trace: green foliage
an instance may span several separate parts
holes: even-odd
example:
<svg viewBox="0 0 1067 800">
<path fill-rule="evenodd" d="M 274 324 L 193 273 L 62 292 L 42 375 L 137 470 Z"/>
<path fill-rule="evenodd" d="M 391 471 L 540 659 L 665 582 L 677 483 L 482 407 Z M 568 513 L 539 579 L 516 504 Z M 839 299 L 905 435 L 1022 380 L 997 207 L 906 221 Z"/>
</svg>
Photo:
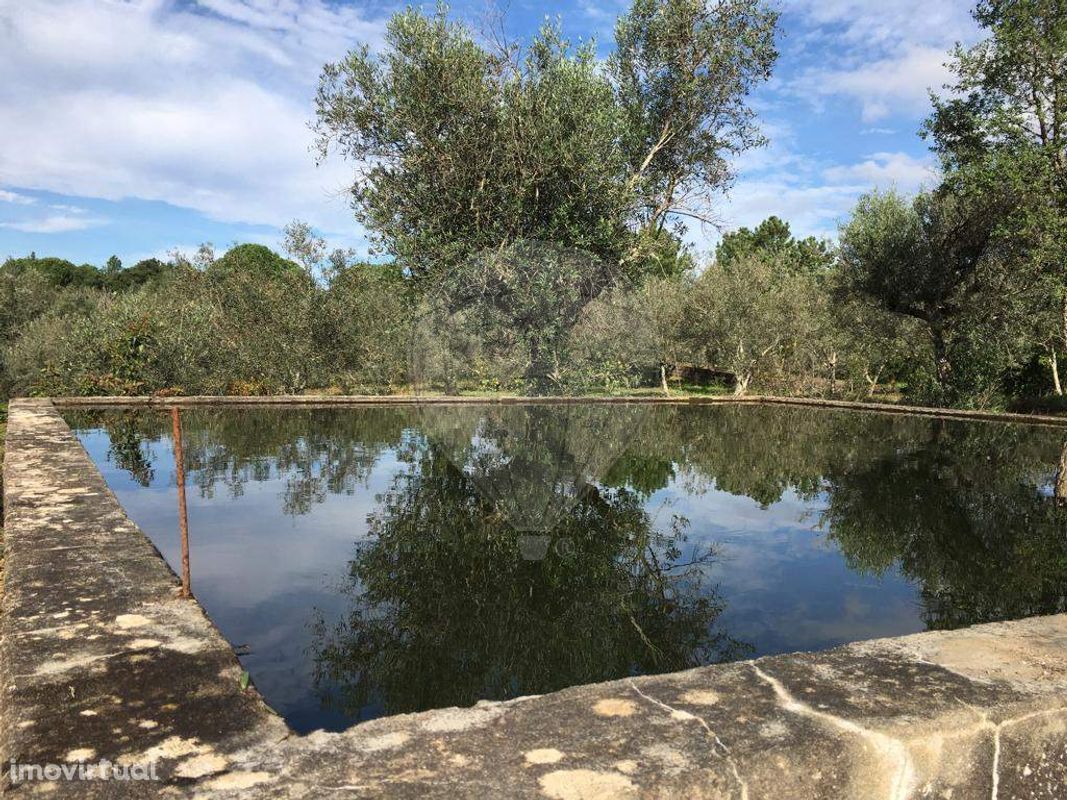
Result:
<svg viewBox="0 0 1067 800">
<path fill-rule="evenodd" d="M 936 386 L 924 392 L 932 401 L 949 403 L 991 391 L 1006 363 L 991 362 L 987 356 L 999 350 L 1007 353 L 1013 319 L 1001 306 L 1011 297 L 997 291 L 1007 258 L 1005 244 L 996 231 L 1004 209 L 1005 197 L 981 192 L 951 192 L 944 186 L 940 191 L 920 194 L 909 202 L 894 192 L 874 192 L 861 198 L 841 236 L 841 284 L 844 291 L 866 299 L 887 312 L 910 317 L 923 323 L 930 341 Z"/>
<path fill-rule="evenodd" d="M 698 0 L 634 0 L 628 12 L 618 20 L 615 30 L 615 49 L 609 59 L 609 70 L 623 115 L 623 150 L 628 157 L 629 184 L 636 194 L 637 215 L 643 227 L 661 230 L 669 219 L 689 218 L 708 220 L 713 195 L 729 184 L 732 174 L 730 158 L 765 143 L 746 98 L 758 85 L 769 78 L 778 54 L 773 43 L 778 14 L 757 0 L 727 0 L 713 4 Z"/>
<path fill-rule="evenodd" d="M 129 290 L 55 288 L 38 270 L 0 270 L 0 330 L 5 336 L 3 383 L 8 393 L 62 395 L 179 393 L 234 394 L 297 392 L 334 383 L 348 390 L 387 391 L 404 383 L 411 314 L 409 283 L 397 267 L 360 264 L 342 265 L 326 287 L 314 281 L 302 267 L 259 245 L 238 246 L 218 259 L 205 259 L 201 270 L 180 259 L 173 265 L 150 260 L 112 274 L 117 277 L 131 273 Z"/>
<path fill-rule="evenodd" d="M 39 258 L 33 253 L 25 258 L 10 258 L 0 268 L 3 272 L 20 274 L 27 271 L 35 272 L 45 278 L 47 282 L 56 287 L 101 287 L 104 281 L 100 271 L 88 264 L 76 265 L 64 259 L 52 257 Z"/>
<path fill-rule="evenodd" d="M 1067 194 L 1067 162 L 1064 158 L 1067 110 L 1067 7 L 1054 0 L 979 0 L 973 15 L 989 36 L 970 48 L 957 47 L 952 64 L 957 79 L 948 98 L 933 98 L 934 110 L 924 129 L 944 165 L 946 190 L 959 196 L 983 194 L 1008 197 L 996 224 L 996 236 L 1006 253 L 998 286 L 1012 297 L 1017 339 L 1025 339 L 1032 353 L 1022 355 L 1023 363 L 1042 353 L 1050 367 L 1052 382 L 1060 384 L 1057 363 L 1067 351 Z"/>
<path fill-rule="evenodd" d="M 571 335 L 570 351 L 573 357 L 567 372 L 568 387 L 576 391 L 595 388 L 608 391 L 632 388 L 649 382 L 650 374 L 662 369 L 661 375 L 651 377 L 660 383 L 668 369 L 678 362 L 693 360 L 685 339 L 684 321 L 691 284 L 689 276 L 651 278 L 634 290 L 616 290 L 589 304 Z"/>
<path fill-rule="evenodd" d="M 524 353 L 526 383 L 536 390 L 559 384 L 564 344 L 583 307 L 605 291 L 653 275 L 679 274 L 690 262 L 680 238 L 683 217 L 706 218 L 703 202 L 729 184 L 728 159 L 761 142 L 746 94 L 771 73 L 775 16 L 755 0 L 732 0 L 712 6 L 688 0 L 660 4 L 639 0 L 617 25 L 617 50 L 606 69 L 598 64 L 593 43 L 573 47 L 556 27 L 546 25 L 526 48 L 506 47 L 494 53 L 481 46 L 467 28 L 449 20 L 444 6 L 430 17 L 410 8 L 391 18 L 383 53 L 372 55 L 365 46 L 324 68 L 317 98 L 317 125 L 322 153 L 334 148 L 361 165 L 352 191 L 356 214 L 382 248 L 448 315 L 482 328 L 484 348 L 497 355 L 505 338 Z"/>
<path fill-rule="evenodd" d="M 264 245 L 247 243 L 236 245 L 219 258 L 211 262 L 206 269 L 207 275 L 224 280 L 240 274 L 255 279 L 272 280 L 302 272 L 297 263 L 284 258 Z"/>
<path fill-rule="evenodd" d="M 684 238 L 686 220 L 714 220 L 713 198 L 729 186 L 736 155 L 764 143 L 747 97 L 772 72 L 777 15 L 760 0 L 635 0 L 615 26 L 615 49 L 603 63 L 593 43 L 575 46 L 549 24 L 526 46 L 490 47 L 440 7 L 431 15 L 409 8 L 391 18 L 381 53 L 361 47 L 323 69 L 315 104 L 320 151 L 336 150 L 357 164 L 352 205 L 387 264 L 358 263 L 350 251 L 331 250 L 305 222 L 285 228 L 285 257 L 260 244 L 238 244 L 219 258 L 207 244 L 192 258 L 148 259 L 126 269 L 115 256 L 101 269 L 56 258 L 11 258 L 0 267 L 0 330 L 6 391 L 43 393 L 214 392 L 291 392 L 309 389 L 570 392 L 668 387 L 669 371 L 682 363 L 736 377 L 736 389 L 864 396 L 901 390 L 914 402 L 999 407 L 1023 395 L 1062 391 L 1060 364 L 1067 355 L 1067 105 L 1067 8 L 1054 0 L 981 0 L 973 13 L 989 38 L 954 54 L 955 85 L 949 97 L 937 99 L 924 130 L 942 161 L 941 185 L 912 198 L 878 191 L 862 196 L 840 234 L 840 248 L 811 237 L 798 239 L 778 216 L 724 235 L 711 264 L 699 264 Z"/>
<path fill-rule="evenodd" d="M 108 272 L 106 276 L 106 287 L 114 291 L 124 292 L 164 278 L 171 271 L 172 265 L 155 258 L 148 258 L 138 262 L 131 267 Z"/>
<path fill-rule="evenodd" d="M 743 227 L 736 231 L 725 234 L 716 248 L 715 255 L 716 262 L 723 266 L 728 266 L 747 256 L 763 256 L 776 259 L 784 268 L 802 272 L 823 273 L 832 265 L 834 254 L 831 246 L 828 242 L 811 237 L 799 240 L 793 237 L 788 223 L 775 216 L 770 216 L 754 229 Z"/>
<path fill-rule="evenodd" d="M 333 271 L 323 302 L 324 327 L 331 341 L 323 345 L 334 354 L 332 361 L 339 382 L 349 391 L 387 392 L 403 387 L 407 383 L 414 310 L 413 292 L 410 281 L 395 264 L 352 263 L 343 265 Z"/>
<path fill-rule="evenodd" d="M 625 199 L 620 182 L 625 162 L 618 143 L 619 120 L 609 83 L 597 72 L 593 51 L 589 45 L 575 50 L 553 28 L 545 28 L 521 59 L 515 52 L 491 54 L 477 44 L 468 29 L 449 21 L 443 8 L 431 17 L 410 9 L 395 15 L 389 24 L 384 53 L 373 56 L 365 47 L 324 68 L 317 100 L 318 128 L 322 150 L 333 146 L 346 156 L 367 164 L 352 190 L 357 217 L 373 232 L 381 248 L 420 281 L 485 249 L 522 238 L 550 240 L 596 253 L 617 255 L 624 235 Z"/>
</svg>

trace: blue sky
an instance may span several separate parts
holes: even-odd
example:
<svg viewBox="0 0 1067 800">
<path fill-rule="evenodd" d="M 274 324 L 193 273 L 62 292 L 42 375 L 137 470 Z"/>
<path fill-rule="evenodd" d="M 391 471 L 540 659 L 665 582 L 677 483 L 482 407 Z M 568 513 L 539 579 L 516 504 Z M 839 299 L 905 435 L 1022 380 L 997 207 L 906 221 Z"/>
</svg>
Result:
<svg viewBox="0 0 1067 800">
<path fill-rule="evenodd" d="M 335 246 L 365 247 L 364 233 L 354 221 L 345 194 L 353 169 L 338 159 L 317 166 L 309 149 L 313 94 L 321 66 L 360 42 L 379 47 L 387 18 L 398 4 L 301 0 L 0 0 L 0 258 L 34 251 L 99 264 L 115 253 L 126 263 L 209 241 L 221 250 L 238 241 L 279 244 L 282 225 L 294 218 L 306 219 Z M 916 132 L 929 109 L 927 90 L 945 83 L 947 52 L 956 41 L 972 42 L 979 36 L 965 1 L 949 0 L 771 0 L 780 11 L 779 62 L 773 79 L 752 98 L 771 145 L 737 160 L 738 179 L 718 210 L 726 228 L 754 224 L 771 213 L 786 218 L 800 234 L 832 235 L 859 194 L 877 185 L 910 192 L 933 179 L 934 161 Z M 527 38 L 547 16 L 558 17 L 571 39 L 596 37 L 604 54 L 611 48 L 611 25 L 626 3 L 590 1 L 538 3 L 515 0 L 495 4 L 512 38 Z M 453 14 L 479 27 L 493 7 L 480 0 L 453 4 Z M 700 251 L 712 247 L 719 233 L 697 227 L 689 235 Z"/>
</svg>

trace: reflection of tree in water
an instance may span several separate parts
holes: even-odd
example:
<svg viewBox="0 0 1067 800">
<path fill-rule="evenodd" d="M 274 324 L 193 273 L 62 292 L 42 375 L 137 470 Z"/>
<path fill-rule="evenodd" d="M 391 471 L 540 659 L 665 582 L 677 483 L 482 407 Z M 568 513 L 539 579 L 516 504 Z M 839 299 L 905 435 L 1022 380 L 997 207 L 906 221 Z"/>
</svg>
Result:
<svg viewBox="0 0 1067 800">
<path fill-rule="evenodd" d="M 852 567 L 880 575 L 898 563 L 903 573 L 919 583 L 926 624 L 931 628 L 952 628 L 976 623 L 1067 611 L 1067 509 L 1053 496 L 1060 456 L 1057 440 L 1064 432 L 1014 426 L 968 426 L 938 421 L 929 423 L 927 441 L 910 449 L 883 453 L 865 468 L 832 475 L 825 524 Z"/>
<path fill-rule="evenodd" d="M 420 451 L 417 462 L 397 479 L 371 520 L 371 536 L 356 548 L 348 584 L 354 603 L 348 619 L 336 629 L 321 628 L 316 646 L 319 683 L 328 700 L 355 716 L 363 706 L 380 706 L 392 713 L 549 691 L 571 685 L 639 673 L 671 670 L 722 659 L 738 652 L 739 646 L 714 628 L 722 603 L 700 579 L 710 552 L 686 564 L 680 563 L 685 523 L 678 519 L 668 532 L 655 532 L 635 492 L 584 485 L 559 517 L 552 535 L 571 546 L 552 550 L 543 562 L 520 558 L 516 531 L 506 517 L 441 446 L 433 444 Z"/>
<path fill-rule="evenodd" d="M 242 496 L 246 484 L 284 479 L 282 507 L 286 514 L 305 514 L 332 494 L 353 494 L 366 480 L 383 452 L 398 445 L 411 421 L 408 410 L 399 408 L 323 409 L 229 408 L 196 408 L 183 410 L 186 467 L 190 481 L 204 497 L 213 497 L 220 489 L 232 497 Z M 154 477 L 148 444 L 166 442 L 165 451 L 171 451 L 169 418 L 163 410 L 78 412 L 67 415 L 71 425 L 80 429 L 99 427 L 107 430 L 111 443 L 109 457 L 145 485 Z"/>
<path fill-rule="evenodd" d="M 518 530 L 525 531 L 552 531 L 588 487 L 601 482 L 641 429 L 650 414 L 648 406 L 611 406 L 602 404 L 526 405 L 506 405 L 495 406 L 425 407 L 418 410 L 418 429 L 472 480 L 472 487 Z"/>
<path fill-rule="evenodd" d="M 124 417 L 109 432 L 109 459 L 121 469 L 126 470 L 138 484 L 145 487 L 150 485 L 155 476 L 151 461 L 152 457 L 149 444 L 145 442 L 138 428 L 129 417 Z"/>
<path fill-rule="evenodd" d="M 948 627 L 1067 609 L 1067 525 L 1064 429 L 768 406 L 533 406 L 440 408 L 192 410 L 185 412 L 189 465 L 200 491 L 209 495 L 218 485 L 237 495 L 247 481 L 285 476 L 284 509 L 302 514 L 331 493 L 353 492 L 386 449 L 398 447 L 411 472 L 384 498 L 374 523 L 381 550 L 355 559 L 354 578 L 378 592 L 377 608 L 389 608 L 375 627 L 365 620 L 356 629 L 360 649 L 386 625 L 431 617 L 418 603 L 442 602 L 440 628 L 462 641 L 461 623 L 478 626 L 479 613 L 507 628 L 508 604 L 519 604 L 516 616 L 533 618 L 538 602 L 551 611 L 545 619 L 585 623 L 609 619 L 606 601 L 577 602 L 589 581 L 621 608 L 638 607 L 635 593 L 657 574 L 654 563 L 634 559 L 636 543 L 623 546 L 620 532 L 648 527 L 639 501 L 671 483 L 692 493 L 719 489 L 769 506 L 789 492 L 825 508 L 821 526 L 855 569 L 878 575 L 896 567 L 918 584 L 929 626 Z M 147 441 L 167 441 L 169 423 L 163 413 L 112 414 L 101 417 L 112 438 L 111 458 L 143 483 L 153 475 Z M 574 557 L 532 565 L 514 557 L 515 519 L 539 514 L 555 535 L 574 539 Z M 641 630 L 663 629 L 664 644 L 648 634 L 673 665 L 680 657 L 688 605 L 684 602 L 665 615 L 663 603 L 647 611 Z M 372 584 L 373 568 L 394 563 L 427 594 L 392 595 L 385 577 Z M 611 660 L 635 643 L 614 630 L 600 634 Z M 618 583 L 595 583 L 594 576 L 615 575 L 614 564 L 630 563 L 631 595 Z M 692 577 L 669 583 L 675 593 L 696 585 Z M 553 606 L 551 597 L 571 597 L 574 608 Z M 525 579 L 527 596 L 505 595 Z M 445 611 L 458 609 L 469 618 L 447 621 Z M 330 653 L 343 654 L 343 638 L 332 640 Z M 561 669 L 582 672 L 555 653 Z M 428 519 L 423 540 L 416 511 Z M 584 558 L 594 573 L 579 574 Z M 417 467 L 435 470 L 423 480 Z M 392 603 L 407 601 L 403 615 Z M 566 630 L 562 622 L 545 636 Z"/>
<path fill-rule="evenodd" d="M 660 407 L 613 472 L 626 464 L 635 452 L 651 487 L 666 464 L 674 463 L 677 479 L 694 492 L 712 487 L 752 499 L 765 507 L 782 499 L 787 490 L 825 507 L 820 524 L 854 570 L 881 575 L 895 567 L 918 585 L 928 627 L 945 628 L 1067 610 L 1067 431 L 1055 428 L 769 406 L 712 408 Z M 621 481 L 633 485 L 633 475 Z"/>
</svg>

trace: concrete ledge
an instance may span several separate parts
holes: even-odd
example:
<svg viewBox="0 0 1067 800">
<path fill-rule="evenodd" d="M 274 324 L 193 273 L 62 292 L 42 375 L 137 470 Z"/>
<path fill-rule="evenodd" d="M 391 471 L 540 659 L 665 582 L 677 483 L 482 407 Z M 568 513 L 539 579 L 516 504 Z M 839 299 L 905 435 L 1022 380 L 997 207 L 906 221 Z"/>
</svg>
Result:
<svg viewBox="0 0 1067 800">
<path fill-rule="evenodd" d="M 783 656 L 567 689 L 550 695 L 376 720 L 341 733 L 295 736 L 252 690 L 240 690 L 238 661 L 196 602 L 176 599 L 177 580 L 142 532 L 129 521 L 83 449 L 48 400 L 11 402 L 4 476 L 6 558 L 0 640 L 0 765 L 106 759 L 123 764 L 154 762 L 161 781 L 28 784 L 7 787 L 17 796 L 43 790 L 60 797 L 324 797 L 739 798 L 991 798 L 1067 797 L 1067 614 L 861 643 L 823 652 Z"/>
</svg>

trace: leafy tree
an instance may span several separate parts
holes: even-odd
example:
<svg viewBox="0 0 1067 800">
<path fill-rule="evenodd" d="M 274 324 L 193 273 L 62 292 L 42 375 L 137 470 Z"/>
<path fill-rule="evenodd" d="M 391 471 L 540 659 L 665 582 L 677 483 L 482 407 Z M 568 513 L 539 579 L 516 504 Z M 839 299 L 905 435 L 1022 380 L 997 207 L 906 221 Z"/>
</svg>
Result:
<svg viewBox="0 0 1067 800">
<path fill-rule="evenodd" d="M 812 275 L 795 272 L 776 258 L 758 254 L 746 256 L 726 265 L 714 263 L 701 274 L 694 284 L 687 307 L 684 326 L 694 350 L 703 353 L 706 364 L 734 373 L 736 377 L 735 392 L 743 395 L 753 382 L 769 385 L 780 382 L 790 374 L 802 374 L 810 368 L 812 348 L 820 343 L 826 319 L 825 301 L 818 282 Z"/>
<path fill-rule="evenodd" d="M 976 20 L 990 35 L 971 48 L 956 48 L 952 65 L 957 78 L 947 99 L 934 97 L 934 112 L 924 128 L 946 169 L 946 184 L 955 192 L 1009 193 L 1013 200 L 999 221 L 998 234 L 1017 251 L 1011 263 L 1012 280 L 1004 283 L 1017 297 L 1019 314 L 1031 318 L 1031 339 L 1047 351 L 1056 392 L 1063 393 L 1056 355 L 1067 351 L 1067 204 L 1067 6 L 1057 0 L 980 0 L 973 13 Z"/>
<path fill-rule="evenodd" d="M 283 231 L 284 235 L 283 250 L 301 265 L 310 276 L 317 269 L 321 269 L 323 263 L 326 258 L 327 249 L 325 240 L 313 231 L 310 225 L 300 220 L 293 220 L 285 226 Z"/>
<path fill-rule="evenodd" d="M 89 264 L 76 265 L 65 259 L 50 257 L 38 258 L 35 253 L 23 258 L 8 258 L 0 269 L 6 272 L 20 273 L 27 270 L 32 270 L 44 276 L 48 282 L 57 287 L 100 287 L 103 282 L 103 276 L 97 268 Z"/>
<path fill-rule="evenodd" d="M 827 292 L 833 344 L 838 350 L 845 375 L 851 383 L 862 388 L 851 393 L 871 397 L 883 385 L 902 381 L 917 385 L 925 384 L 924 365 L 932 363 L 926 334 L 920 321 L 915 318 L 889 312 L 863 297 L 855 295 L 842 285 L 840 273 L 835 271 L 831 277 Z"/>
<path fill-rule="evenodd" d="M 630 387 L 643 381 L 651 368 L 655 368 L 661 389 L 668 395 L 667 373 L 677 362 L 691 360 L 691 350 L 684 329 L 691 278 L 668 276 L 649 279 L 636 288 L 607 293 L 586 308 L 580 322 L 572 331 L 572 369 L 579 372 L 573 385 L 578 388 L 591 383 L 599 388 Z"/>
<path fill-rule="evenodd" d="M 174 265 L 166 263 L 155 258 L 148 258 L 140 261 L 130 267 L 108 272 L 105 277 L 106 287 L 111 290 L 120 292 L 130 290 L 155 281 L 170 273 Z"/>
<path fill-rule="evenodd" d="M 705 222 L 714 221 L 713 199 L 732 181 L 731 158 L 765 142 L 746 99 L 754 88 L 769 78 L 777 56 L 773 40 L 778 15 L 757 0 L 665 0 L 635 0 L 627 13 L 616 22 L 615 49 L 609 59 L 609 68 L 625 118 L 623 134 L 629 174 L 628 184 L 637 193 L 637 217 L 643 229 L 661 231 L 669 219 L 687 218 Z"/>
<path fill-rule="evenodd" d="M 332 146 L 364 165 L 352 189 L 356 215 L 373 233 L 379 246 L 419 280 L 444 270 L 485 249 L 528 238 L 555 241 L 599 253 L 617 252 L 624 229 L 624 198 L 618 179 L 624 168 L 617 136 L 619 123 L 609 83 L 598 74 L 591 46 L 573 51 L 554 29 L 544 28 L 522 59 L 514 50 L 492 54 L 478 45 L 466 27 L 449 21 L 442 7 L 431 17 L 410 9 L 394 16 L 389 24 L 384 52 L 373 56 L 365 46 L 324 69 L 317 99 L 318 131 L 323 152 Z"/>
<path fill-rule="evenodd" d="M 606 71 L 599 66 L 592 43 L 573 48 L 555 27 L 545 26 L 525 50 L 509 46 L 490 53 L 462 26 L 449 21 L 443 6 L 431 17 L 409 9 L 390 20 L 384 53 L 375 56 L 365 47 L 324 68 L 317 98 L 317 125 L 322 153 L 334 148 L 362 165 L 352 190 L 356 215 L 419 287 L 437 289 L 449 314 L 480 305 L 470 316 L 498 340 L 509 330 L 517 330 L 516 346 L 525 349 L 530 383 L 539 388 L 561 359 L 567 333 L 583 307 L 609 288 L 653 274 L 677 272 L 684 253 L 675 232 L 665 230 L 666 220 L 698 215 L 693 203 L 727 187 L 729 158 L 761 142 L 745 98 L 750 89 L 768 76 L 774 59 L 773 32 L 776 17 L 755 0 L 733 0 L 711 6 L 689 0 L 660 4 L 641 1 L 619 22 L 617 52 Z M 543 246 L 544 263 L 495 254 L 528 251 Z M 519 298 L 533 313 L 514 312 Z"/>
<path fill-rule="evenodd" d="M 374 391 L 390 390 L 402 386 L 408 377 L 408 361 L 414 305 L 411 282 L 397 265 L 360 263 L 343 263 L 331 269 L 323 304 L 325 329 L 330 340 L 322 344 L 323 349 L 334 354 L 334 362 L 338 378 L 345 387 Z"/>
<path fill-rule="evenodd" d="M 213 260 L 207 268 L 207 275 L 219 277 L 240 273 L 257 276 L 261 278 L 273 278 L 296 272 L 302 272 L 300 265 L 283 257 L 264 245 L 247 243 L 234 246 L 221 257 Z"/>
<path fill-rule="evenodd" d="M 918 319 L 926 326 L 941 398 L 956 396 L 955 378 L 961 364 L 954 364 L 953 346 L 964 342 L 965 321 L 974 313 L 979 298 L 990 303 L 996 299 L 991 289 L 1004 263 L 1003 243 L 994 235 L 1005 199 L 982 193 L 955 194 L 945 191 L 920 193 L 911 203 L 893 191 L 882 193 L 876 191 L 861 198 L 840 235 L 841 280 L 849 290 L 874 302 L 882 310 Z"/>
<path fill-rule="evenodd" d="M 800 240 L 793 237 L 788 223 L 773 215 L 762 222 L 754 229 L 743 227 L 735 231 L 724 234 L 715 251 L 716 262 L 724 266 L 750 255 L 762 255 L 775 258 L 787 269 L 817 273 L 825 272 L 834 262 L 834 253 L 828 242 L 811 237 Z"/>
</svg>

